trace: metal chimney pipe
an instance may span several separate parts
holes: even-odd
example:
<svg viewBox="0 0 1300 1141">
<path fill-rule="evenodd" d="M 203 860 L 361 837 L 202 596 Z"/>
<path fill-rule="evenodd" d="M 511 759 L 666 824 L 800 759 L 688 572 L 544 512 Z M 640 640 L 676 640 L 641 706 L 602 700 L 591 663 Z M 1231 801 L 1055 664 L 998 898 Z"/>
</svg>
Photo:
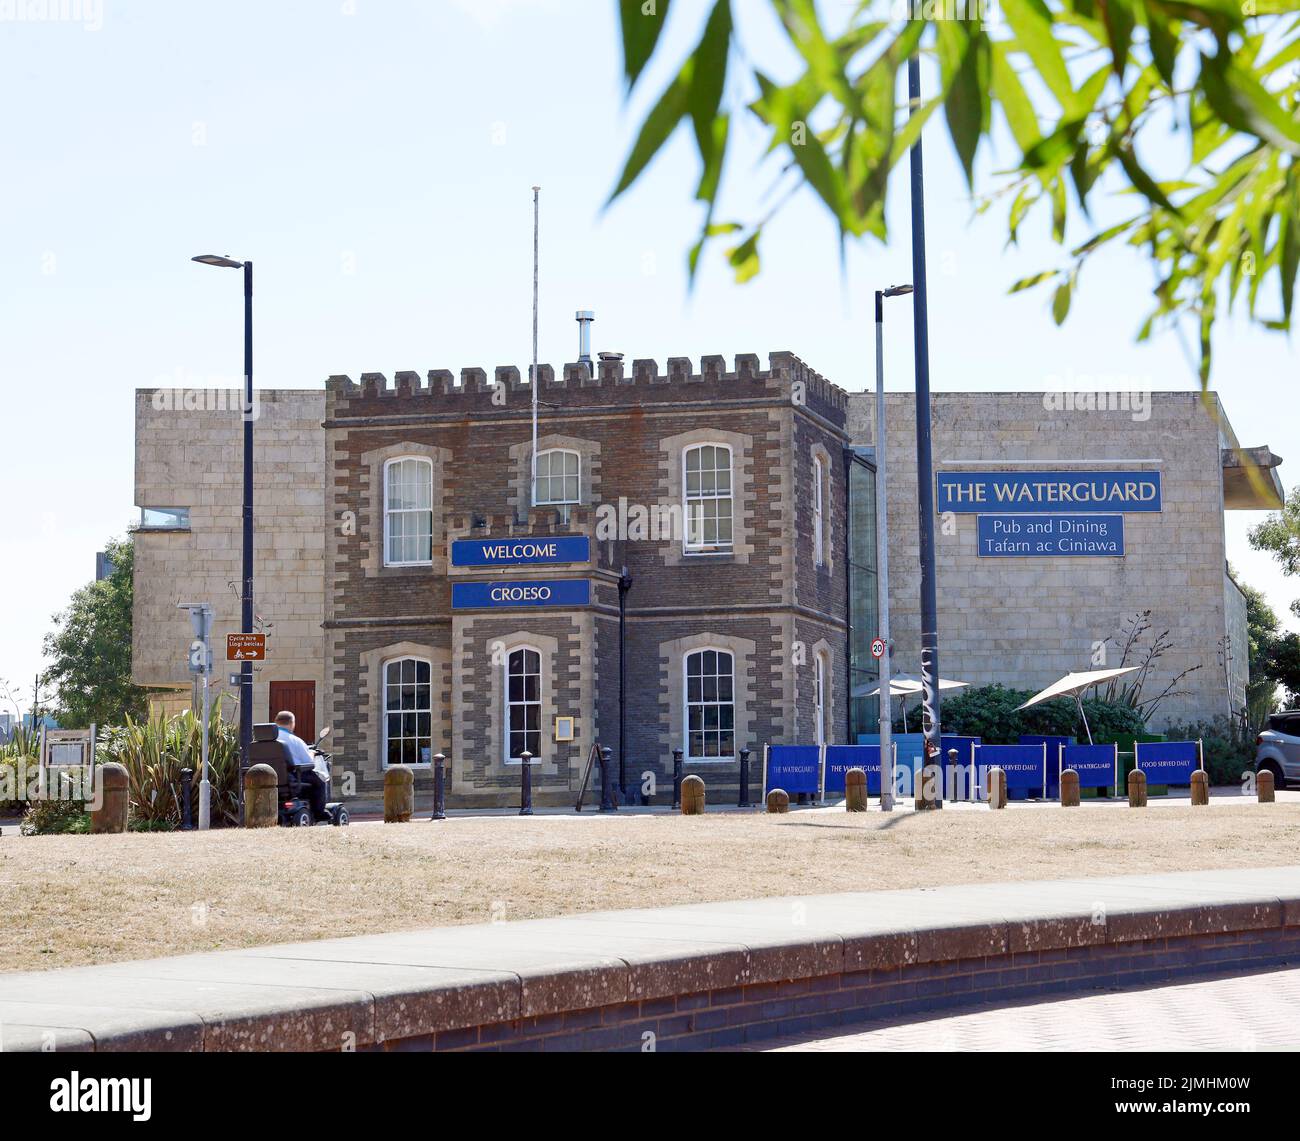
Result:
<svg viewBox="0 0 1300 1141">
<path fill-rule="evenodd" d="M 579 350 L 578 363 L 586 364 L 590 370 L 593 363 L 591 352 L 591 326 L 595 319 L 595 312 L 587 309 L 576 312 L 576 317 L 579 327 Z"/>
</svg>

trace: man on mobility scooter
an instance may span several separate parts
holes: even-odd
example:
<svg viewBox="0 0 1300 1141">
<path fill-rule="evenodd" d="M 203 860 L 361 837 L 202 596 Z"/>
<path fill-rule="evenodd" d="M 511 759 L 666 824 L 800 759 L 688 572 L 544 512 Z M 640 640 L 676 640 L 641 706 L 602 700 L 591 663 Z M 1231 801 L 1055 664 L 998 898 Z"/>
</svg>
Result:
<svg viewBox="0 0 1300 1141">
<path fill-rule="evenodd" d="M 317 747 L 329 732 L 328 728 L 322 731 L 315 745 L 310 747 L 294 734 L 295 718 L 289 711 L 277 715 L 275 724 L 255 725 L 251 759 L 254 764 L 267 764 L 276 771 L 279 785 L 279 823 L 283 826 L 310 826 L 324 821 L 339 827 L 349 823 L 349 815 L 342 803 L 329 801 L 330 787 L 330 758 Z"/>
</svg>

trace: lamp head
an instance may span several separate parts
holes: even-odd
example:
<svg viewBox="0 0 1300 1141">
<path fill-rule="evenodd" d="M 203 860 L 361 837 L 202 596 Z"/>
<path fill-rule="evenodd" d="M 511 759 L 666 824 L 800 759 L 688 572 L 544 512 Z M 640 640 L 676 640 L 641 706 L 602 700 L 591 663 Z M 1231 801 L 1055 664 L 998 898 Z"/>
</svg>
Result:
<svg viewBox="0 0 1300 1141">
<path fill-rule="evenodd" d="M 244 263 L 223 255 L 206 254 L 193 257 L 192 261 L 208 265 L 229 268 L 243 268 Z"/>
</svg>

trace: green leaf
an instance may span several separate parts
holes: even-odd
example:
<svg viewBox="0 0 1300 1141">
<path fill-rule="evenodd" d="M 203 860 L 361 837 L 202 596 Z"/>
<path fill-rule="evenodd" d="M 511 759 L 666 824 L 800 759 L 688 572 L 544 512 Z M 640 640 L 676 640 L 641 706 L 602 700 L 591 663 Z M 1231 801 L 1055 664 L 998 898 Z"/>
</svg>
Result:
<svg viewBox="0 0 1300 1141">
<path fill-rule="evenodd" d="M 728 251 L 728 259 L 733 269 L 736 284 L 745 284 L 756 276 L 760 271 L 761 266 L 757 247 L 761 231 L 757 230 L 738 246 Z"/>
<path fill-rule="evenodd" d="M 1225 123 L 1240 131 L 1254 135 L 1269 144 L 1294 156 L 1300 156 L 1300 121 L 1283 109 L 1274 96 L 1249 74 L 1230 60 L 1202 55 L 1199 83 L 1209 103 Z"/>
<path fill-rule="evenodd" d="M 1028 55 L 1038 74 L 1063 109 L 1069 107 L 1074 96 L 1074 86 L 1069 74 L 1060 45 L 1054 33 L 1051 14 L 1041 0 L 1002 0 L 1000 7 L 1014 35 L 1015 46 Z"/>
<path fill-rule="evenodd" d="M 1019 280 L 1012 285 L 1008 292 L 1014 294 L 1031 288 L 1045 281 L 1058 276 L 1058 271 L 1049 269 Z"/>
<path fill-rule="evenodd" d="M 626 79 L 629 89 L 634 86 L 642 71 L 654 52 L 667 17 L 671 0 L 620 0 L 620 14 Z"/>
<path fill-rule="evenodd" d="M 1168 20 L 1158 4 L 1144 4 L 1144 9 L 1152 59 L 1164 83 L 1172 89 L 1174 82 L 1174 70 L 1178 47 L 1177 35 L 1171 30 Z"/>
<path fill-rule="evenodd" d="M 636 179 L 662 147 L 687 113 L 690 82 L 690 63 L 688 62 L 657 103 L 644 122 L 627 160 L 622 174 L 606 205 L 618 198 Z"/>
<path fill-rule="evenodd" d="M 714 142 L 717 136 L 714 125 L 724 93 L 732 30 L 731 0 L 717 0 L 700 41 L 692 57 L 691 78 L 688 102 L 702 161 L 707 169 L 712 164 Z"/>
<path fill-rule="evenodd" d="M 1052 314 L 1054 322 L 1058 327 L 1063 324 L 1070 310 L 1072 291 L 1072 279 L 1067 279 L 1055 290 L 1052 306 Z"/>
<path fill-rule="evenodd" d="M 1022 153 L 1028 151 L 1041 137 L 1040 125 L 1032 103 L 1007 58 L 1007 45 L 1003 43 L 993 44 L 992 65 L 992 94 L 1001 107 L 1013 136 Z"/>
<path fill-rule="evenodd" d="M 1129 0 L 1106 0 L 1102 10 L 1102 18 L 1107 30 L 1114 72 L 1122 82 L 1126 70 L 1133 32 L 1136 22 L 1136 10 Z"/>
<path fill-rule="evenodd" d="M 990 82 L 988 41 L 982 33 L 970 31 L 958 21 L 944 20 L 936 23 L 941 69 L 946 92 L 945 112 L 950 132 L 969 185 L 973 185 L 973 165 L 978 146 L 988 120 L 988 103 Z"/>
</svg>

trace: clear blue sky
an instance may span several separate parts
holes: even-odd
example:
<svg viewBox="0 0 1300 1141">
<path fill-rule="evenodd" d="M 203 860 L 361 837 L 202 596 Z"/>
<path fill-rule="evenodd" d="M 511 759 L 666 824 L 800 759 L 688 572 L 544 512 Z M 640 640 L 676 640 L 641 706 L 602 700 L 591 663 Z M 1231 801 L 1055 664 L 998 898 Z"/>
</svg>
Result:
<svg viewBox="0 0 1300 1141">
<path fill-rule="evenodd" d="M 239 275 L 190 264 L 197 252 L 228 252 L 257 262 L 257 380 L 260 387 L 318 387 L 328 374 L 527 364 L 531 334 L 531 184 L 543 186 L 542 359 L 558 365 L 576 355 L 575 308 L 597 310 L 596 347 L 654 359 L 790 349 L 850 391 L 872 383 L 871 289 L 910 277 L 904 178 L 896 182 L 891 246 L 855 246 L 841 268 L 833 225 L 810 196 L 796 197 L 765 241 L 762 277 L 739 289 L 716 254 L 689 295 L 683 257 L 699 226 L 693 141 L 682 132 L 631 195 L 602 214 L 646 96 L 625 108 L 613 0 L 238 0 L 202 5 L 155 0 L 104 0 L 99 29 L 72 23 L 0 23 L 0 87 L 7 110 L 0 132 L 0 354 L 4 375 L 5 524 L 0 536 L 0 675 L 30 687 L 50 615 L 94 573 L 94 553 L 134 517 L 132 389 L 152 385 L 236 384 L 241 368 Z M 1092 264 L 1064 330 L 1051 324 L 1045 294 L 1005 296 L 1012 280 L 1058 261 L 1038 219 L 1019 250 L 1004 254 L 1005 212 L 975 219 L 939 120 L 926 132 L 933 383 L 938 391 L 1134 385 L 1190 389 L 1196 380 L 1175 339 L 1137 347 L 1132 338 L 1149 305 L 1147 266 L 1119 250 Z M 1223 321 L 1215 382 L 1244 445 L 1268 444 L 1288 458 L 1283 482 L 1300 483 L 1295 353 L 1287 339 Z M 741 124 L 741 159 L 730 171 L 725 216 L 753 217 L 770 182 L 756 125 Z M 1262 516 L 1229 516 L 1230 556 L 1247 581 L 1264 588 L 1281 613 L 1300 589 L 1245 545 L 1245 528 Z M 778 75 L 791 74 L 765 1 L 736 0 L 746 52 Z M 909 309 L 896 303 L 887 345 L 892 389 L 912 385 Z M 704 0 L 676 0 L 667 47 L 678 56 L 699 30 Z M 824 3 L 829 23 L 853 4 Z"/>
</svg>

